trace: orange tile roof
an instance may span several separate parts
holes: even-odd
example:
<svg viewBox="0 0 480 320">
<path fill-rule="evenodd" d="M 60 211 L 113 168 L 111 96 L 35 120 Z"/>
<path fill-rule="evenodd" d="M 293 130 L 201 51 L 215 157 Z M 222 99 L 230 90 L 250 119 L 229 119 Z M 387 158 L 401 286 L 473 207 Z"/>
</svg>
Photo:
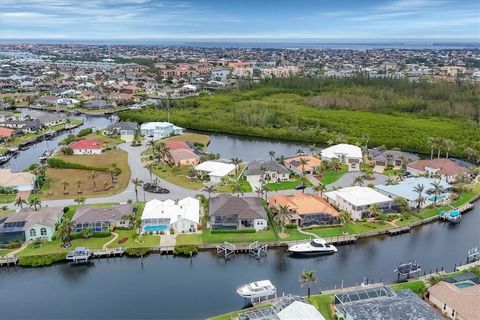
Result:
<svg viewBox="0 0 480 320">
<path fill-rule="evenodd" d="M 0 137 L 9 137 L 13 134 L 15 130 L 13 129 L 8 128 L 0 127 Z"/>
<path fill-rule="evenodd" d="M 311 214 L 320 212 L 329 214 L 332 216 L 339 216 L 339 212 L 329 204 L 326 200 L 321 197 L 308 194 L 301 193 L 297 193 L 293 195 L 277 195 L 269 197 L 268 200 L 269 205 L 273 207 L 277 207 L 281 205 L 286 206 L 291 209 L 296 211 L 300 215 Z"/>
<path fill-rule="evenodd" d="M 430 295 L 438 299 L 441 303 L 445 303 L 452 308 L 465 319 L 470 320 L 479 319 L 480 311 L 480 285 L 476 285 L 464 288 L 458 288 L 454 284 L 442 281 L 429 288 Z"/>
<path fill-rule="evenodd" d="M 299 160 L 303 159 L 307 160 L 307 164 L 304 167 L 305 170 L 310 170 L 315 168 L 321 165 L 321 160 L 313 156 L 307 155 L 303 155 L 305 156 L 299 156 L 288 158 L 284 160 L 284 164 L 287 166 L 293 166 L 297 168 L 298 170 L 302 170 L 302 165 L 298 164 Z"/>
</svg>

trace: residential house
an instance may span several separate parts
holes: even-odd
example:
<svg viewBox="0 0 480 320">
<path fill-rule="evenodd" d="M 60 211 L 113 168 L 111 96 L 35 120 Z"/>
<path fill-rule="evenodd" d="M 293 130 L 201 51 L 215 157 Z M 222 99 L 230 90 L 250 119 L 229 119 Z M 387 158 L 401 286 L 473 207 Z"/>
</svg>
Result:
<svg viewBox="0 0 480 320">
<path fill-rule="evenodd" d="M 18 212 L 0 217 L 0 243 L 6 243 L 14 241 L 32 241 L 39 238 L 49 241 L 51 241 L 55 231 L 56 225 L 61 219 L 63 215 L 63 207 L 43 207 L 35 211 L 30 208 L 24 208 L 19 210 Z"/>
<path fill-rule="evenodd" d="M 344 210 L 350 213 L 352 219 L 359 220 L 367 216 L 370 207 L 375 204 L 385 211 L 390 211 L 393 204 L 394 200 L 377 191 L 368 187 L 353 186 L 323 193 L 328 202 L 340 210 Z"/>
<path fill-rule="evenodd" d="M 85 102 L 84 102 L 82 106 L 83 108 L 92 110 L 93 109 L 106 109 L 111 108 L 111 104 L 110 104 L 103 100 L 90 100 Z"/>
<path fill-rule="evenodd" d="M 100 154 L 102 151 L 102 145 L 97 142 L 96 140 L 88 139 L 83 139 L 81 140 L 72 142 L 69 146 L 73 151 L 74 156 L 75 155 L 90 154 Z"/>
<path fill-rule="evenodd" d="M 268 198 L 268 203 L 271 208 L 277 209 L 281 206 L 285 206 L 293 213 L 289 223 L 293 223 L 303 227 L 314 225 L 335 224 L 339 224 L 339 212 L 322 197 L 299 192 L 292 195 L 282 195 L 280 194 L 272 196 Z"/>
<path fill-rule="evenodd" d="M 408 163 L 410 163 L 419 160 L 419 157 L 416 155 L 411 153 L 394 150 L 382 150 L 374 149 L 370 151 L 370 156 L 375 165 L 374 170 L 375 172 L 382 173 L 388 167 L 394 170 L 400 170 L 404 166 L 406 167 Z"/>
<path fill-rule="evenodd" d="M 290 178 L 290 171 L 284 166 L 274 161 L 260 161 L 256 160 L 249 163 L 245 172 L 246 179 L 253 188 L 260 187 L 263 181 L 268 182 L 273 182 L 288 181 Z"/>
<path fill-rule="evenodd" d="M 110 125 L 105 129 L 105 133 L 108 135 L 120 135 L 120 138 L 125 141 L 130 142 L 134 140 L 135 136 L 138 126 L 138 124 L 134 122 L 119 122 Z"/>
<path fill-rule="evenodd" d="M 227 194 L 223 194 L 215 197 L 210 198 L 209 205 L 210 226 L 213 230 L 218 229 L 249 229 L 262 230 L 268 227 L 268 217 L 264 207 L 260 202 L 260 198 L 254 197 L 236 197 Z"/>
<path fill-rule="evenodd" d="M 436 159 L 428 160 L 420 160 L 412 162 L 407 165 L 407 172 L 414 176 L 418 176 L 423 175 L 430 177 L 438 177 L 449 182 L 455 182 L 458 175 L 468 173 L 468 169 L 449 159 L 441 158 Z"/>
<path fill-rule="evenodd" d="M 0 123 L 2 123 L 7 121 L 16 120 L 17 118 L 16 114 L 14 112 L 6 111 L 0 111 Z"/>
<path fill-rule="evenodd" d="M 114 227 L 117 228 L 129 228 L 130 218 L 133 214 L 133 206 L 130 204 L 121 204 L 119 205 L 115 205 L 110 207 L 102 208 L 86 206 L 79 206 L 76 211 L 72 219 L 72 223 L 74 224 L 74 232 L 80 232 L 86 228 L 92 228 L 93 232 L 107 231 Z"/>
<path fill-rule="evenodd" d="M 329 147 L 321 151 L 321 158 L 325 160 L 339 159 L 341 163 L 347 164 L 349 168 L 349 171 L 360 171 L 360 164 L 363 160 L 362 152 L 360 147 L 354 145 L 346 144 L 338 144 Z"/>
<path fill-rule="evenodd" d="M 480 278 L 475 275 L 475 274 L 467 272 L 462 274 L 456 275 L 448 278 L 432 286 L 428 290 L 430 303 L 437 307 L 446 318 L 454 320 L 478 320 L 480 317 Z"/>
<path fill-rule="evenodd" d="M 55 101 L 55 105 L 60 106 L 65 106 L 70 108 L 75 106 L 79 104 L 80 102 L 81 101 L 71 98 L 60 98 L 56 100 Z"/>
<path fill-rule="evenodd" d="M 193 166 L 198 164 L 200 160 L 200 156 L 193 152 L 192 150 L 188 149 L 173 149 L 175 150 L 170 150 L 170 154 L 174 163 L 179 166 Z"/>
<path fill-rule="evenodd" d="M 42 126 L 47 127 L 49 127 L 63 124 L 67 122 L 67 118 L 61 115 L 52 113 L 48 113 L 38 117 L 36 120 L 38 120 Z"/>
<path fill-rule="evenodd" d="M 174 140 L 168 140 L 164 142 L 166 146 L 170 151 L 175 150 L 182 149 L 186 149 L 191 150 L 191 148 L 189 144 L 187 142 Z"/>
<path fill-rule="evenodd" d="M 149 122 L 147 123 L 143 123 L 140 128 L 141 134 L 145 137 L 155 139 L 162 139 L 170 136 L 177 135 L 184 133 L 185 129 L 174 125 L 168 122 Z"/>
<path fill-rule="evenodd" d="M 376 190 L 392 199 L 398 197 L 405 198 L 410 208 L 418 208 L 418 202 L 419 194 L 415 191 L 415 187 L 420 185 L 424 186 L 424 190 L 422 193 L 423 202 L 421 206 L 422 208 L 427 207 L 435 203 L 444 203 L 449 197 L 453 187 L 444 180 L 422 177 L 411 177 L 394 184 L 388 185 L 382 184 L 374 186 Z M 441 188 L 441 192 L 435 196 L 433 189 L 433 184 L 439 181 Z"/>
<path fill-rule="evenodd" d="M 143 232 L 167 232 L 171 229 L 175 230 L 177 233 L 188 232 L 195 232 L 197 229 L 200 222 L 200 205 L 198 200 L 190 197 L 188 197 L 177 202 L 170 200 L 162 201 L 155 199 L 146 203 L 141 219 L 142 221 L 141 227 Z"/>
<path fill-rule="evenodd" d="M 316 170 L 321 164 L 321 160 L 313 156 L 307 155 L 303 155 L 301 156 L 297 156 L 285 159 L 284 160 L 284 164 L 288 169 L 297 174 L 313 174 Z M 301 163 L 301 159 L 306 160 L 306 164 L 302 165 Z"/>
<path fill-rule="evenodd" d="M 43 96 L 36 99 L 35 102 L 37 104 L 42 105 L 46 105 L 46 106 L 50 105 L 54 105 L 58 97 L 53 95 L 46 95 L 48 96 Z"/>
<path fill-rule="evenodd" d="M 233 163 L 227 163 L 219 161 L 206 161 L 195 166 L 195 171 L 200 173 L 204 173 L 208 175 L 212 183 L 216 184 L 220 183 L 222 178 L 229 175 L 233 173 L 236 167 Z"/>
<path fill-rule="evenodd" d="M 15 131 L 14 129 L 8 128 L 0 127 L 0 139 L 5 139 L 10 137 L 14 135 Z"/>
<path fill-rule="evenodd" d="M 12 172 L 11 169 L 0 169 L 0 187 L 6 188 L 10 188 L 14 189 L 18 191 L 31 191 L 35 189 L 35 184 L 36 176 L 28 172 Z"/>
</svg>

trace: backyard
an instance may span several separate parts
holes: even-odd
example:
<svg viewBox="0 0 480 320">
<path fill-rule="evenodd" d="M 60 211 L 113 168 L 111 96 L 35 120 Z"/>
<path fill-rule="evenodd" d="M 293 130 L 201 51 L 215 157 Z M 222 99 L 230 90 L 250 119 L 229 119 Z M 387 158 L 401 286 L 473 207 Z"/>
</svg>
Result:
<svg viewBox="0 0 480 320">
<path fill-rule="evenodd" d="M 190 179 L 187 175 L 192 167 L 184 166 L 173 166 L 173 167 L 166 165 L 161 164 L 153 166 L 152 173 L 156 176 L 169 182 L 174 184 L 188 189 L 197 190 L 202 189 L 203 185 L 202 181 L 195 179 Z"/>
<path fill-rule="evenodd" d="M 320 180 L 324 185 L 327 185 L 335 182 L 336 181 L 346 173 L 348 172 L 348 166 L 344 164 L 342 164 L 341 170 L 338 170 L 330 169 L 324 172 Z"/>
</svg>

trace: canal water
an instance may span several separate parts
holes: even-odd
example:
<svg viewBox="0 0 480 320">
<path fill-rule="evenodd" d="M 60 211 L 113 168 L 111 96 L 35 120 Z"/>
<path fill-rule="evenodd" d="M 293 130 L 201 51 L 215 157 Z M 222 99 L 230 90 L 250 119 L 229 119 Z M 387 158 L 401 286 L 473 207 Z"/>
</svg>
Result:
<svg viewBox="0 0 480 320">
<path fill-rule="evenodd" d="M 299 285 L 299 274 L 306 269 L 316 271 L 318 281 L 311 290 L 315 292 L 343 284 L 348 286 L 360 283 L 366 279 L 388 283 L 397 280 L 393 270 L 399 263 L 407 262 L 412 259 L 419 262 L 422 269 L 428 271 L 443 267 L 451 271 L 455 264 L 465 263 L 467 250 L 480 244 L 480 201 L 474 210 L 464 216 L 460 224 L 434 223 L 413 230 L 410 234 L 364 239 L 355 244 L 339 247 L 339 252 L 333 255 L 300 259 L 291 257 L 282 250 L 270 250 L 266 258 L 259 261 L 250 258 L 246 255 L 237 255 L 233 261 L 226 262 L 218 258 L 211 252 L 203 252 L 192 258 L 175 258 L 171 256 L 151 255 L 142 259 L 132 258 L 114 258 L 94 261 L 87 265 L 58 264 L 48 267 L 36 269 L 13 267 L 0 269 L 0 319 L 18 319 L 22 318 L 53 319 L 97 318 L 114 319 L 198 319 L 242 308 L 244 304 L 243 299 L 236 295 L 235 290 L 239 285 L 257 280 L 270 279 L 281 293 L 306 294 L 306 290 Z"/>
</svg>

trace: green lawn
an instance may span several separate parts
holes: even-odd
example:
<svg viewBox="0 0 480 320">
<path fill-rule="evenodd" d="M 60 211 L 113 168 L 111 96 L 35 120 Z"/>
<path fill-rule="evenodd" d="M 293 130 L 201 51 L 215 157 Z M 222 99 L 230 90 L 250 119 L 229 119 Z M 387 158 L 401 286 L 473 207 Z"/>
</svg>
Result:
<svg viewBox="0 0 480 320">
<path fill-rule="evenodd" d="M 176 245 L 199 245 L 203 243 L 203 238 L 202 234 L 178 234 L 176 238 Z"/>
<path fill-rule="evenodd" d="M 390 285 L 391 288 L 395 291 L 399 291 L 407 289 L 411 289 L 413 291 L 417 294 L 421 294 L 423 290 L 424 290 L 426 286 L 424 282 L 420 280 L 416 280 L 418 281 L 412 281 Z"/>
<path fill-rule="evenodd" d="M 6 256 L 9 253 L 17 249 L 0 249 L 0 257 Z"/>
<path fill-rule="evenodd" d="M 332 294 L 329 294 L 325 295 L 312 295 L 310 298 L 310 303 L 316 307 L 324 317 L 327 320 L 333 320 L 334 318 L 332 313 L 332 309 L 331 307 L 334 295 Z"/>
<path fill-rule="evenodd" d="M 265 184 L 265 187 L 270 191 L 288 190 L 295 189 L 297 186 L 302 184 L 302 180 L 299 178 L 297 178 L 292 180 Z M 309 187 L 313 185 L 308 181 L 307 180 L 306 185 Z"/>
<path fill-rule="evenodd" d="M 201 189 L 203 187 L 203 183 L 199 180 L 192 180 L 187 177 L 190 167 L 186 166 L 171 168 L 173 167 L 159 165 L 153 169 L 153 174 L 165 180 L 174 184 L 188 189 L 197 190 Z"/>
<path fill-rule="evenodd" d="M 19 256 L 27 256 L 34 255 L 51 254 L 65 252 L 65 253 L 77 247 L 87 247 L 90 249 L 101 249 L 103 245 L 113 238 L 113 234 L 112 236 L 104 238 L 98 238 L 80 239 L 72 240 L 70 248 L 61 248 L 61 240 L 57 239 L 57 240 L 44 243 L 40 248 L 34 248 L 32 244 L 30 244 L 23 250 L 19 254 Z"/>
<path fill-rule="evenodd" d="M 16 195 L 14 194 L 0 194 L 0 204 L 4 204 L 11 203 L 15 201 Z"/>
<path fill-rule="evenodd" d="M 356 234 L 363 233 L 375 230 L 379 230 L 384 229 L 391 227 L 393 227 L 391 225 L 386 223 L 382 225 L 382 224 L 375 223 L 369 222 L 348 222 L 346 225 L 347 232 L 350 234 Z"/>
<path fill-rule="evenodd" d="M 409 216 L 408 219 L 402 218 L 402 220 L 398 220 L 396 223 L 397 226 L 404 226 L 404 225 L 412 223 L 421 220 L 418 217 L 412 214 L 412 215 Z"/>
<path fill-rule="evenodd" d="M 332 170 L 327 170 L 324 174 L 323 172 L 323 177 L 319 180 L 325 185 L 327 185 L 332 183 L 336 181 L 342 176 L 346 173 L 348 172 L 348 166 L 344 164 L 342 164 L 342 167 L 340 171 Z"/>
<path fill-rule="evenodd" d="M 107 247 L 114 248 L 120 246 L 127 248 L 140 247 L 152 247 L 159 246 L 161 237 L 154 235 L 146 235 L 140 236 L 136 239 L 134 239 L 133 234 L 134 230 L 115 230 L 114 232 L 119 235 L 116 241 L 115 241 Z M 128 238 L 127 242 L 118 243 L 121 239 Z"/>
<path fill-rule="evenodd" d="M 468 192 L 464 192 L 460 195 L 459 199 L 451 203 L 451 204 L 453 207 L 457 207 L 462 205 L 474 198 L 476 195 L 476 193 L 472 191 L 466 191 Z"/>
<path fill-rule="evenodd" d="M 265 231 L 258 231 L 254 233 L 237 233 L 215 234 L 211 234 L 209 229 L 207 229 L 202 233 L 203 239 L 203 243 L 207 244 L 211 244 L 227 242 L 236 243 L 245 243 L 258 241 L 262 242 L 269 242 L 277 240 L 276 236 L 272 229 Z"/>
<path fill-rule="evenodd" d="M 231 183 L 229 183 L 225 185 L 217 185 L 216 188 L 217 192 L 224 193 L 230 193 L 232 192 L 233 184 Z M 241 180 L 241 185 L 244 192 L 251 192 L 253 191 L 251 185 L 245 180 Z"/>
<path fill-rule="evenodd" d="M 344 228 L 342 227 L 336 226 L 338 227 L 332 227 L 320 228 L 311 230 L 307 230 L 305 231 L 313 233 L 321 237 L 325 238 L 339 236 L 343 235 Z"/>
</svg>

